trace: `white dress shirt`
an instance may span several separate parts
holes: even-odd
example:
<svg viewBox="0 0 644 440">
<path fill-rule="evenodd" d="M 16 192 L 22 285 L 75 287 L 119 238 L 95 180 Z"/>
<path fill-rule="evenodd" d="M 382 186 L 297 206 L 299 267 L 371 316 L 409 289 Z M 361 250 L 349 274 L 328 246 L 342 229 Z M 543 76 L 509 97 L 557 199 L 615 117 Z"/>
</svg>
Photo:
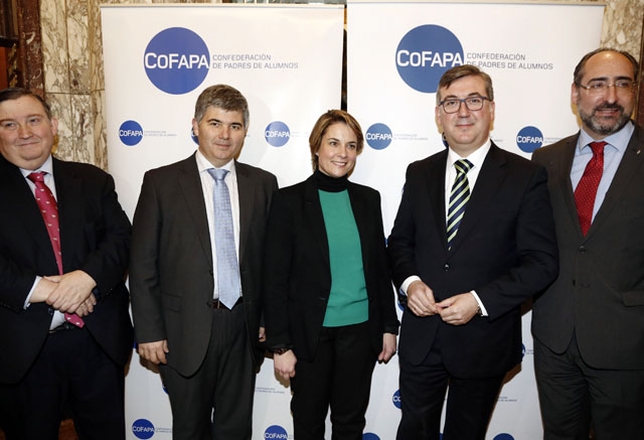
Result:
<svg viewBox="0 0 644 440">
<path fill-rule="evenodd" d="M 202 187 L 207 217 L 212 253 L 214 281 L 214 287 L 213 298 L 218 298 L 218 287 L 216 245 L 215 241 L 214 206 L 214 178 L 209 174 L 208 170 L 215 168 L 198 149 L 196 155 L 196 160 Z M 224 180 L 229 190 L 232 214 L 238 265 L 239 263 L 239 257 L 240 233 L 239 196 L 236 173 L 235 161 L 233 159 L 221 168 L 229 171 Z"/>
</svg>

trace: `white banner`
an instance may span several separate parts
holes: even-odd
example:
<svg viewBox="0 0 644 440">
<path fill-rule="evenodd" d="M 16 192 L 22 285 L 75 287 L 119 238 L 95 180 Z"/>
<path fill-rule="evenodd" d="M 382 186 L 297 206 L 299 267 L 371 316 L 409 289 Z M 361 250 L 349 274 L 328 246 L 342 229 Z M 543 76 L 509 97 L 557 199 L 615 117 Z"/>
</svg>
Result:
<svg viewBox="0 0 644 440">
<path fill-rule="evenodd" d="M 579 129 L 570 102 L 570 88 L 575 65 L 585 53 L 599 46 L 604 5 L 576 4 L 424 2 L 368 2 L 348 0 L 347 15 L 348 66 L 347 93 L 348 110 L 360 121 L 368 143 L 357 163 L 352 180 L 374 187 L 382 193 L 386 232 L 392 227 L 400 199 L 406 168 L 409 163 L 440 151 L 444 146 L 434 120 L 435 93 L 439 78 L 447 69 L 459 64 L 476 64 L 493 78 L 496 106 L 496 117 L 491 137 L 501 147 L 527 157 L 539 146 L 549 144 Z M 530 331 L 530 312 L 523 316 L 524 359 L 521 365 L 509 375 L 500 395 L 486 438 L 496 440 L 534 440 L 543 438 L 533 368 L 533 352 Z M 398 368 L 395 361 L 376 368 L 367 420 L 368 440 L 394 440 L 399 417 Z"/>
<path fill-rule="evenodd" d="M 197 97 L 205 87 L 225 82 L 237 88 L 248 98 L 250 110 L 250 128 L 240 160 L 276 173 L 281 187 L 297 182 L 311 175 L 308 139 L 310 130 L 319 116 L 329 109 L 340 107 L 344 10 L 343 6 L 305 5 L 181 5 L 163 6 L 131 5 L 101 6 L 105 65 L 107 138 L 110 173 L 115 177 L 121 203 L 130 216 L 134 213 L 144 171 L 188 157 L 197 147 L 191 136 L 191 122 Z M 134 353 L 126 381 L 126 418 L 128 439 L 171 439 L 172 421 L 168 399 L 158 375 L 141 365 L 140 358 Z M 292 425 L 289 406 L 290 389 L 276 381 L 270 360 L 265 363 L 257 381 L 253 439 L 292 439 Z"/>
</svg>

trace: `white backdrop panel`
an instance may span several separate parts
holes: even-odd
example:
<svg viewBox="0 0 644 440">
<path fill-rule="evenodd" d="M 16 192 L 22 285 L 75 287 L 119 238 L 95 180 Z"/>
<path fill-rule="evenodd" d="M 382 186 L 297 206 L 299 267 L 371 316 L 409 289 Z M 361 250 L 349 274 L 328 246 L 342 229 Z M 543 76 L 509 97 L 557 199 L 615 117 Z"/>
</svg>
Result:
<svg viewBox="0 0 644 440">
<path fill-rule="evenodd" d="M 121 202 L 129 215 L 133 215 L 144 171 L 188 157 L 197 147 L 191 136 L 191 121 L 197 96 L 205 87 L 219 83 L 227 83 L 239 89 L 250 102 L 250 128 L 240 160 L 276 173 L 281 187 L 302 180 L 311 173 L 308 134 L 316 119 L 326 110 L 340 107 L 344 10 L 342 6 L 306 5 L 273 5 L 269 6 L 227 5 L 106 6 L 102 10 L 106 87 L 106 113 L 109 168 L 115 178 Z M 172 419 L 167 396 L 158 375 L 142 365 L 138 355 L 134 353 L 126 381 L 126 418 L 128 439 L 171 438 Z M 257 382 L 254 438 L 287 438 L 290 431 L 289 390 L 275 380 L 270 361 L 265 363 Z"/>
<path fill-rule="evenodd" d="M 551 143 L 579 129 L 570 102 L 570 89 L 574 67 L 583 54 L 597 47 L 600 40 L 603 4 L 444 2 L 381 2 L 347 0 L 347 51 L 348 61 L 347 94 L 348 110 L 360 121 L 369 143 L 359 158 L 352 180 L 371 186 L 381 191 L 386 232 L 392 227 L 400 199 L 406 169 L 409 163 L 440 151 L 444 146 L 434 120 L 436 86 L 441 74 L 453 65 L 466 63 L 478 65 L 493 78 L 496 104 L 496 118 L 491 136 L 501 148 L 529 157 L 534 148 Z M 533 355 L 529 311 L 523 317 L 524 361 L 509 377 L 501 392 L 487 437 L 496 440 L 535 440 L 542 437 L 542 433 L 533 368 Z M 367 419 L 368 430 L 383 440 L 393 439 L 400 415 L 395 403 L 397 397 L 397 366 L 394 362 L 376 369 Z"/>
</svg>

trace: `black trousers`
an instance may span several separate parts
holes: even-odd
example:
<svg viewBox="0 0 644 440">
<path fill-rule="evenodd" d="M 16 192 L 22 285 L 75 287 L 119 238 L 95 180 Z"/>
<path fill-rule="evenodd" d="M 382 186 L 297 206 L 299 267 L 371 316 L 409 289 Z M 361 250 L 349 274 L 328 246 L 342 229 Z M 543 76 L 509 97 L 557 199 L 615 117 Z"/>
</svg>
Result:
<svg viewBox="0 0 644 440">
<path fill-rule="evenodd" d="M 8 440 L 57 440 L 64 409 L 69 407 L 79 439 L 114 440 L 125 439 L 124 392 L 124 368 L 117 365 L 104 353 L 86 329 L 70 329 L 50 333 L 37 359 L 24 378 L 17 384 L 0 386 L 0 410 L 5 418 L 3 427 Z"/>
<path fill-rule="evenodd" d="M 256 374 L 254 370 L 251 349 L 247 332 L 243 305 L 239 304 L 231 310 L 223 309 L 213 309 L 213 324 L 209 347 L 202 365 L 193 376 L 187 377 L 181 375 L 171 367 L 161 366 L 160 371 L 163 382 L 169 394 L 173 418 L 173 440 L 247 440 L 251 438 L 253 400 Z"/>
<path fill-rule="evenodd" d="M 326 417 L 330 406 L 332 429 L 332 440 L 361 440 L 365 423 L 365 414 L 369 400 L 372 373 L 377 359 L 369 339 L 369 323 L 364 323 L 339 327 L 323 327 L 315 357 L 310 361 L 298 359 L 295 369 L 295 377 L 290 380 L 293 394 L 291 405 L 294 423 L 294 439 L 299 440 L 324 440 Z"/>
<path fill-rule="evenodd" d="M 578 347 L 574 334 L 569 346 L 563 354 L 556 354 L 535 338 L 534 343 L 534 351 L 535 371 L 544 428 L 544 440 L 569 440 L 588 439 L 591 418 L 596 440 L 633 439 L 644 439 L 644 370 L 608 370 L 592 368 L 585 363 Z"/>
<path fill-rule="evenodd" d="M 402 415 L 397 434 L 397 440 L 483 440 L 505 375 L 486 378 L 461 378 L 452 376 L 444 365 L 440 348 L 440 339 L 437 337 L 426 359 L 419 365 L 413 365 L 400 356 L 400 391 Z M 440 420 L 448 386 L 447 404 L 445 424 L 442 437 L 440 435 Z"/>
</svg>

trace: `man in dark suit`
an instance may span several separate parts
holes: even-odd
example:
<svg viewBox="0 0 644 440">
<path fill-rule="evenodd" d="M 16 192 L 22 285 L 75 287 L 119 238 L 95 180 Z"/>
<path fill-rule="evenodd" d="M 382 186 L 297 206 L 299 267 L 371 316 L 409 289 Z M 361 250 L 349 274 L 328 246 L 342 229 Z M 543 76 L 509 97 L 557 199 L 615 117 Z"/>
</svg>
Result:
<svg viewBox="0 0 644 440">
<path fill-rule="evenodd" d="M 495 108 L 491 78 L 475 66 L 463 65 L 448 70 L 440 80 L 437 93 L 436 120 L 449 145 L 448 149 L 409 166 L 402 200 L 389 241 L 389 252 L 395 284 L 406 298 L 399 345 L 402 416 L 397 435 L 398 440 L 439 439 L 441 413 L 446 391 L 449 384 L 443 440 L 483 439 L 505 374 L 521 360 L 521 337 L 520 304 L 553 281 L 557 273 L 557 249 L 544 169 L 519 156 L 500 149 L 489 138 Z"/>
<path fill-rule="evenodd" d="M 536 150 L 533 156 L 535 162 L 546 166 L 559 246 L 560 272 L 557 281 L 534 302 L 532 328 L 535 340 L 535 369 L 546 439 L 588 439 L 589 425 L 592 417 L 596 439 L 644 439 L 644 279 L 644 128 L 629 120 L 635 105 L 638 63 L 629 53 L 603 48 L 584 55 L 575 70 L 570 96 L 582 123 L 581 131 L 552 145 Z"/>
<path fill-rule="evenodd" d="M 37 440 L 57 439 L 63 410 L 70 409 L 80 439 L 125 439 L 124 400 L 124 367 L 132 351 L 132 328 L 128 311 L 129 295 L 124 283 L 130 244 L 130 223 L 118 202 L 113 180 L 108 174 L 91 165 L 61 161 L 50 156 L 57 131 L 57 120 L 52 117 L 49 105 L 40 97 L 27 90 L 12 88 L 0 92 L 0 418 L 8 439 Z"/>
<path fill-rule="evenodd" d="M 226 84 L 206 88 L 197 99 L 192 127 L 199 144 L 198 151 L 187 159 L 146 173 L 134 218 L 130 281 L 136 337 L 140 356 L 160 365 L 160 374 L 169 393 L 173 416 L 173 439 L 250 439 L 255 375 L 263 357 L 257 340 L 265 338 L 260 327 L 262 255 L 266 220 L 272 195 L 277 188 L 275 176 L 263 170 L 237 162 L 248 128 L 249 111 L 246 100 L 240 92 Z M 218 234 L 230 227 L 225 237 Z"/>
</svg>

